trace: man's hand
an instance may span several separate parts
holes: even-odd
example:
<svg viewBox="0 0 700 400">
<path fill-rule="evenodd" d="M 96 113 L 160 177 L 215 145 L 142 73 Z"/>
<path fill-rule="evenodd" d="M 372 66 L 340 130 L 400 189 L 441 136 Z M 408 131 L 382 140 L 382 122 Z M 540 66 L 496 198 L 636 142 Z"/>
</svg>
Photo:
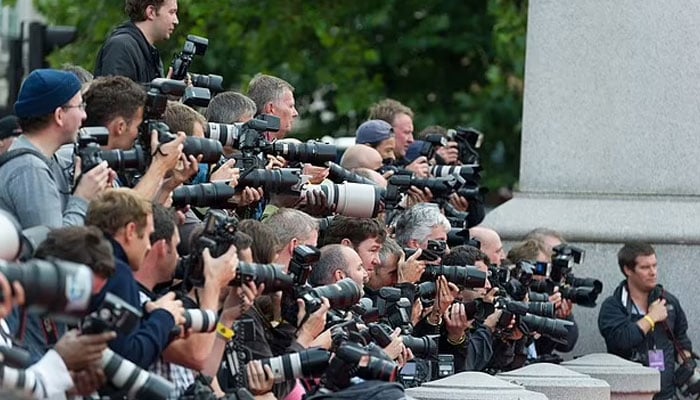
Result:
<svg viewBox="0 0 700 400">
<path fill-rule="evenodd" d="M 148 314 L 158 309 L 163 309 L 172 315 L 176 325 L 181 325 L 185 323 L 184 315 L 185 311 L 181 300 L 176 300 L 175 292 L 169 292 L 155 301 L 146 303 L 144 308 Z"/>
<path fill-rule="evenodd" d="M 403 262 L 399 262 L 398 269 L 398 279 L 397 283 L 416 283 L 421 277 L 425 270 L 426 266 L 424 261 L 417 261 L 423 251 L 421 249 L 417 249 L 417 251 L 410 257 Z"/>
<path fill-rule="evenodd" d="M 299 328 L 297 336 L 297 342 L 301 345 L 308 348 L 314 340 L 325 328 L 327 313 L 330 308 L 330 305 L 328 299 L 322 298 L 323 303 L 320 308 L 310 315 L 309 317 Z M 306 315 L 305 303 L 302 299 L 297 299 L 297 303 L 299 310 L 297 317 L 297 320 L 300 324 L 304 319 Z"/>
<path fill-rule="evenodd" d="M 106 377 L 100 364 L 95 365 L 79 371 L 69 371 L 75 387 L 68 392 L 70 395 L 81 396 L 89 396 L 95 392 L 106 383 Z"/>
<path fill-rule="evenodd" d="M 468 211 L 469 205 L 469 203 L 467 199 L 462 196 L 461 196 L 456 193 L 452 193 L 449 197 L 449 202 L 456 210 L 460 212 L 464 212 Z"/>
<path fill-rule="evenodd" d="M 655 323 L 661 322 L 667 319 L 668 313 L 666 305 L 666 300 L 662 298 L 655 301 L 649 306 L 647 314 Z"/>
<path fill-rule="evenodd" d="M 466 311 L 463 303 L 453 303 L 447 312 L 444 313 L 445 324 L 448 334 L 448 340 L 455 342 L 461 339 L 465 333 L 465 331 L 471 327 L 473 320 L 469 321 L 467 318 Z"/>
<path fill-rule="evenodd" d="M 334 214 L 335 209 L 328 206 L 328 200 L 326 195 L 320 188 L 317 190 L 306 190 L 305 194 L 301 196 L 294 206 L 291 208 L 296 208 L 301 210 L 314 217 L 321 217 Z"/>
<path fill-rule="evenodd" d="M 102 358 L 102 353 L 107 347 L 108 342 L 116 338 L 116 333 L 111 331 L 98 334 L 86 335 L 82 335 L 76 329 L 69 331 L 60 338 L 54 347 L 54 349 L 61 357 L 69 370 L 78 371 L 100 363 Z"/>
<path fill-rule="evenodd" d="M 556 310 L 556 318 L 565 319 L 572 315 L 573 309 L 573 304 L 571 300 L 563 299 L 560 304 L 558 308 Z"/>
<path fill-rule="evenodd" d="M 230 322 L 235 321 L 253 305 L 255 299 L 264 293 L 264 283 L 256 287 L 254 282 L 250 281 L 238 287 L 231 288 L 229 293 L 224 302 L 223 309 L 220 320 L 226 325 Z"/>
<path fill-rule="evenodd" d="M 261 187 L 258 188 L 246 187 L 237 192 L 230 201 L 232 201 L 239 207 L 243 207 L 258 203 L 262 199 L 264 194 Z"/>
<path fill-rule="evenodd" d="M 321 184 L 328 176 L 329 172 L 329 168 L 316 166 L 309 164 L 304 164 L 301 174 L 309 176 L 309 183 L 314 184 Z"/>
<path fill-rule="evenodd" d="M 0 294 L 2 294 L 2 302 L 0 305 L 0 319 L 4 319 L 11 314 L 15 306 L 20 306 L 25 304 L 25 292 L 19 281 L 13 281 L 11 287 L 9 282 L 4 275 L 0 273 Z"/>
<path fill-rule="evenodd" d="M 410 187 L 407 193 L 408 197 L 407 207 L 409 208 L 417 204 L 423 203 L 427 203 L 432 202 L 433 196 L 429 188 L 420 189 L 414 186 L 410 186 Z"/>
<path fill-rule="evenodd" d="M 428 178 L 430 169 L 427 158 L 424 156 L 420 156 L 408 165 L 405 169 L 410 171 L 414 173 L 417 178 Z"/>
<path fill-rule="evenodd" d="M 452 165 L 457 163 L 459 159 L 459 151 L 457 142 L 449 141 L 447 146 L 439 146 L 436 150 L 436 154 L 441 157 L 444 162 L 448 165 Z"/>
<path fill-rule="evenodd" d="M 201 154 L 197 159 L 192 155 L 188 156 L 182 153 L 177 167 L 171 170 L 166 176 L 163 186 L 167 187 L 168 189 L 173 190 L 182 184 L 189 181 L 191 178 L 197 175 L 199 168 L 199 163 L 202 158 Z"/>
<path fill-rule="evenodd" d="M 179 132 L 174 140 L 161 144 L 158 139 L 158 134 L 156 130 L 151 131 L 151 155 L 153 158 L 151 163 L 152 167 L 154 164 L 158 166 L 164 174 L 176 168 L 181 156 L 185 141 L 187 137 L 184 132 Z"/>
<path fill-rule="evenodd" d="M 238 263 L 237 251 L 235 246 L 231 245 L 227 252 L 216 258 L 212 257 L 208 248 L 205 248 L 202 253 L 203 265 L 203 271 L 205 279 L 205 286 L 207 283 L 217 285 L 219 289 L 226 287 L 236 276 Z"/>
<path fill-rule="evenodd" d="M 281 156 L 266 155 L 267 160 L 268 158 L 268 162 L 264 169 L 269 170 L 280 168 L 284 168 L 287 164 L 287 161 Z"/>
<path fill-rule="evenodd" d="M 255 395 L 260 395 L 271 391 L 274 384 L 273 372 L 269 365 L 265 365 L 263 366 L 260 360 L 251 360 L 246 366 L 248 381 L 248 389 Z"/>
<path fill-rule="evenodd" d="M 501 309 L 497 310 L 491 314 L 484 320 L 483 325 L 487 327 L 491 332 L 494 332 L 503 312 Z"/>
<path fill-rule="evenodd" d="M 240 169 L 235 167 L 236 160 L 232 158 L 228 160 L 213 172 L 210 177 L 210 182 L 215 182 L 222 181 L 229 182 L 229 186 L 236 187 L 240 176 Z"/>
<path fill-rule="evenodd" d="M 73 194 L 74 196 L 79 197 L 89 202 L 98 196 L 106 189 L 110 187 L 109 183 L 113 180 L 115 174 L 108 166 L 107 162 L 105 160 L 86 173 L 82 173 L 82 166 L 80 157 L 76 157 L 76 167 L 75 176 L 79 179 Z"/>
<path fill-rule="evenodd" d="M 445 277 L 441 275 L 437 280 L 437 297 L 436 301 L 438 309 L 432 311 L 437 313 L 442 316 L 452 304 L 454 300 L 455 296 L 460 290 L 452 283 L 447 281 Z"/>
</svg>

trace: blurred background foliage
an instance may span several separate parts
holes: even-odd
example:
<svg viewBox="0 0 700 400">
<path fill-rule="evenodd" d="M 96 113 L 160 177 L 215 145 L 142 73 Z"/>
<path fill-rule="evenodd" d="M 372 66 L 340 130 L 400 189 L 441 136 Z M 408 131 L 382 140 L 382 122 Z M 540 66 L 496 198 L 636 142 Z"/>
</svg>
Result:
<svg viewBox="0 0 700 400">
<path fill-rule="evenodd" d="M 369 105 L 387 96 L 398 100 L 414 109 L 416 134 L 428 125 L 473 126 L 486 134 L 482 157 L 485 168 L 484 185 L 493 189 L 516 184 L 519 165 L 527 0 L 454 1 L 450 0 L 318 1 L 286 0 L 179 0 L 179 25 L 171 39 L 158 45 L 165 65 L 169 65 L 174 54 L 180 51 L 187 33 L 209 38 L 209 48 L 205 56 L 194 59 L 191 72 L 224 75 L 226 88 L 243 91 L 251 77 L 259 71 L 281 77 L 296 87 L 296 97 L 302 119 L 294 136 L 304 139 L 326 136 L 352 136 L 357 126 L 366 119 Z M 110 31 L 125 19 L 122 0 L 33 0 L 50 24 L 76 26 L 80 35 L 78 41 L 51 54 L 49 62 L 56 67 L 68 61 L 93 71 L 96 54 Z"/>
</svg>

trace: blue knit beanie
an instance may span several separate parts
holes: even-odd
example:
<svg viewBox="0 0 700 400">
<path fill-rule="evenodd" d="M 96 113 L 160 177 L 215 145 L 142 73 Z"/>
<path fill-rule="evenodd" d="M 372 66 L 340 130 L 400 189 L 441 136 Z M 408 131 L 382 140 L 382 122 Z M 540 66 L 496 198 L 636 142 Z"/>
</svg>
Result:
<svg viewBox="0 0 700 400">
<path fill-rule="evenodd" d="M 52 114 L 56 108 L 64 105 L 81 90 L 81 84 L 77 77 L 72 73 L 64 71 L 49 69 L 39 69 L 31 72 L 22 85 L 16 102 L 14 106 L 16 117 L 23 118 L 37 117 Z"/>
</svg>

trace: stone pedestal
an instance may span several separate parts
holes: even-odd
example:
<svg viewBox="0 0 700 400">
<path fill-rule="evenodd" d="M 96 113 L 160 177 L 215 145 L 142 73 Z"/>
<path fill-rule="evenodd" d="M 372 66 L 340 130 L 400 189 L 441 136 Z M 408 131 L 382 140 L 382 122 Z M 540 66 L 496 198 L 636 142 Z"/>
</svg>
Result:
<svg viewBox="0 0 700 400">
<path fill-rule="evenodd" d="M 524 387 L 529 390 L 545 394 L 551 400 L 609 400 L 611 390 L 609 384 L 602 380 L 592 378 L 587 375 L 571 370 L 559 365 L 546 363 L 538 363 L 511 371 L 497 374 L 498 378 Z"/>
<path fill-rule="evenodd" d="M 561 365 L 571 370 L 605 381 L 610 385 L 611 395 L 611 400 L 651 400 L 660 389 L 660 375 L 658 371 L 607 353 L 599 353 L 589 355 L 573 360 L 565 362 Z"/>
<path fill-rule="evenodd" d="M 438 380 L 425 383 L 421 387 L 406 389 L 408 395 L 419 400 L 530 400 L 544 400 L 548 398 L 543 394 L 529 391 L 522 387 L 505 381 L 484 373 L 474 372 L 464 372 Z"/>
<path fill-rule="evenodd" d="M 700 125 L 700 34 L 700 2 L 578 0 L 574 1 L 540 0 L 529 2 L 520 178 L 520 186 L 515 198 L 488 214 L 483 225 L 496 229 L 508 244 L 521 239 L 526 232 L 539 226 L 560 230 L 568 240 L 587 250 L 587 262 L 575 271 L 575 275 L 599 277 L 606 284 L 599 304 L 623 278 L 617 265 L 616 254 L 624 240 L 642 240 L 652 243 L 657 249 L 660 283 L 678 296 L 687 313 L 691 340 L 700 344 L 700 312 L 689 305 L 700 303 L 700 293 L 692 276 L 696 274 L 694 266 L 700 256 L 700 141 L 697 136 Z M 597 309 L 588 310 L 579 307 L 574 311 L 580 327 L 580 340 L 573 353 L 577 355 L 606 350 L 597 328 Z"/>
</svg>

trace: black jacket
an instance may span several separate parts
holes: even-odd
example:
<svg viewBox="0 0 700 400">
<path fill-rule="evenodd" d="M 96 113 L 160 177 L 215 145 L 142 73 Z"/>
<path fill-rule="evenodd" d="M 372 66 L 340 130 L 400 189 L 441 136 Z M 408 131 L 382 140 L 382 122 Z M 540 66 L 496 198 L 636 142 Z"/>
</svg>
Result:
<svg viewBox="0 0 700 400">
<path fill-rule="evenodd" d="M 673 380 L 675 367 L 676 353 L 673 343 L 662 323 L 657 323 L 654 331 L 645 335 L 635 322 L 644 317 L 638 313 L 627 291 L 625 279 L 617 288 L 612 296 L 607 298 L 601 306 L 598 321 L 599 329 L 605 340 L 608 352 L 612 353 L 627 359 L 649 365 L 648 351 L 655 346 L 664 352 L 665 367 L 661 374 L 661 392 L 654 397 L 655 400 L 672 398 L 676 392 Z M 668 317 L 665 322 L 684 350 L 692 351 L 692 345 L 686 333 L 688 326 L 686 316 L 677 298 L 665 291 L 663 296 L 667 303 Z"/>
<path fill-rule="evenodd" d="M 127 77 L 138 83 L 147 83 L 158 77 L 163 77 L 163 64 L 157 49 L 149 44 L 142 32 L 133 22 L 126 22 L 115 29 L 98 52 L 94 76 L 118 75 Z"/>
</svg>

